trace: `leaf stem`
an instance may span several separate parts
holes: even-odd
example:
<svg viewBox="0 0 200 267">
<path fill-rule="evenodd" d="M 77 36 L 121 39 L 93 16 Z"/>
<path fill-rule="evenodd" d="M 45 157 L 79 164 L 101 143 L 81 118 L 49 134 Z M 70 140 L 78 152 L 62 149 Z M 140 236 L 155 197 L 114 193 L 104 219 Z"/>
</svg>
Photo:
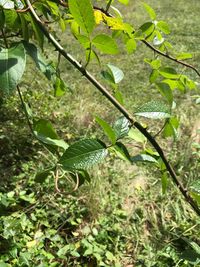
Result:
<svg viewBox="0 0 200 267">
<path fill-rule="evenodd" d="M 63 48 L 48 31 L 36 13 L 31 4 L 29 0 L 25 0 L 28 6 L 33 17 L 43 33 L 56 49 L 84 76 L 111 102 L 118 110 L 120 112 L 130 121 L 131 125 L 136 127 L 148 140 L 158 153 L 165 165 L 173 181 L 185 199 L 190 205 L 196 213 L 196 214 L 200 216 L 200 210 L 197 205 L 195 201 L 191 198 L 188 191 L 183 186 L 176 175 L 176 174 L 172 167 L 168 161 L 162 149 L 154 138 L 142 125 L 135 121 L 131 114 L 110 94 L 108 90 L 95 79 L 84 67 L 69 54 Z"/>
<path fill-rule="evenodd" d="M 107 2 L 106 10 L 105 10 L 107 13 L 111 5 L 112 1 L 113 0 L 109 0 L 108 4 Z"/>
<path fill-rule="evenodd" d="M 6 36 L 4 32 L 4 31 L 3 27 L 1 30 L 3 39 L 4 41 L 5 47 L 8 48 L 8 44 Z"/>
<path fill-rule="evenodd" d="M 19 85 L 17 85 L 17 89 L 20 100 L 24 111 L 28 126 L 29 126 L 30 130 L 33 135 L 33 136 L 37 138 L 35 135 L 32 125 L 30 121 L 28 113 L 26 107 L 25 103 L 23 99 L 23 98 Z"/>
</svg>

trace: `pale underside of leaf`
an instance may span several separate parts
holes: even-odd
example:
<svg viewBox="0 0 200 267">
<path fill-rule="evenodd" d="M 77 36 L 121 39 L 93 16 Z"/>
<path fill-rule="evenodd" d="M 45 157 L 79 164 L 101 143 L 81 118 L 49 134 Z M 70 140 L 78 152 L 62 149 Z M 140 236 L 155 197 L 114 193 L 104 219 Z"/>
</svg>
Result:
<svg viewBox="0 0 200 267">
<path fill-rule="evenodd" d="M 20 43 L 15 46 L 8 49 L 1 49 L 0 52 L 0 91 L 3 95 L 7 95 L 9 94 L 15 89 L 19 82 L 24 72 L 26 63 L 26 56 L 23 44 Z"/>
</svg>

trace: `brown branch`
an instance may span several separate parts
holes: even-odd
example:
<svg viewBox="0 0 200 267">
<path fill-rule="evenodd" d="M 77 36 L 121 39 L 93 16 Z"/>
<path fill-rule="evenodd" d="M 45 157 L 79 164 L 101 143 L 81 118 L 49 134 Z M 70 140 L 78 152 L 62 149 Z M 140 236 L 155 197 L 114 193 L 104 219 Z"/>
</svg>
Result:
<svg viewBox="0 0 200 267">
<path fill-rule="evenodd" d="M 194 66 L 183 61 L 179 60 L 172 56 L 168 54 L 163 52 L 156 48 L 148 42 L 146 40 L 142 40 L 142 44 L 143 43 L 149 48 L 156 53 L 168 59 L 184 66 L 191 69 L 196 72 L 196 73 L 200 78 L 200 73 Z"/>
<path fill-rule="evenodd" d="M 84 67 L 69 54 L 62 47 L 48 31 L 43 24 L 39 18 L 35 11 L 31 5 L 29 0 L 25 0 L 30 9 L 30 11 L 33 17 L 43 33 L 61 55 L 67 60 L 85 77 L 110 101 L 117 109 L 121 113 L 128 119 L 132 126 L 135 126 L 148 140 L 158 153 L 165 165 L 173 181 L 185 199 L 200 217 L 200 210 L 197 205 L 195 201 L 191 198 L 188 191 L 186 190 L 178 179 L 175 172 L 170 164 L 167 159 L 162 149 L 157 142 L 153 137 L 142 125 L 135 121 L 131 114 L 112 96 L 105 87 L 98 82 Z"/>
</svg>

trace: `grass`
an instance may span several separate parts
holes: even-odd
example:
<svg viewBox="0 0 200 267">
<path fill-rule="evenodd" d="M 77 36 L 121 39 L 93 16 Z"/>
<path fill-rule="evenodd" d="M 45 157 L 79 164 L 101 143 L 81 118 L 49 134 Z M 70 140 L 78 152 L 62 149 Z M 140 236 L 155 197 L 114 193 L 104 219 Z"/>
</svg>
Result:
<svg viewBox="0 0 200 267">
<path fill-rule="evenodd" d="M 34 140 L 25 124 L 25 119 L 17 94 L 6 101 L 0 107 L 0 118 L 2 126 L 0 132 L 0 152 L 2 156 L 0 160 L 1 174 L 0 212 L 1 216 L 0 233 L 0 260 L 8 265 L 1 266 L 64 266 L 116 266 L 131 267 L 140 266 L 151 267 L 174 266 L 200 266 L 195 260 L 200 258 L 199 248 L 200 244 L 199 235 L 199 227 L 200 221 L 182 198 L 174 186 L 170 181 L 166 194 L 162 194 L 159 172 L 150 166 L 137 165 L 131 165 L 113 157 L 109 158 L 105 163 L 91 170 L 91 182 L 80 187 L 78 191 L 71 193 L 75 185 L 69 179 L 63 178 L 59 180 L 59 187 L 66 193 L 62 194 L 55 193 L 54 177 L 50 176 L 42 183 L 35 182 L 35 173 L 47 167 L 54 159 Z M 25 98 L 30 104 L 35 116 L 50 119 L 60 135 L 67 141 L 72 143 L 81 137 L 103 137 L 102 133 L 94 120 L 94 114 L 99 115 L 111 123 L 117 117 L 116 110 L 90 85 L 65 61 L 61 60 L 61 75 L 73 90 L 56 101 L 49 85 L 31 64 L 23 79 L 21 86 Z M 199 177 L 200 166 L 198 157 L 192 155 L 190 144 L 193 125 L 199 116 L 199 108 L 190 96 L 199 92 L 188 92 L 185 94 L 177 93 L 178 113 L 182 123 L 178 142 L 164 141 L 163 145 L 178 174 L 186 185 Z M 199 45 L 198 41 L 199 23 L 199 8 L 194 1 L 179 0 L 177 4 L 170 0 L 157 1 L 151 0 L 146 2 L 154 7 L 159 17 L 168 21 L 172 29 L 170 39 L 177 50 L 190 51 L 194 54 L 194 64 L 198 65 L 199 57 Z M 125 78 L 120 87 L 124 95 L 127 108 L 131 111 L 137 106 L 151 99 L 157 95 L 149 86 L 148 79 L 149 69 L 142 59 L 153 55 L 145 46 L 140 45 L 136 53 L 130 57 L 124 53 L 117 57 L 102 56 L 102 66 L 109 62 L 120 67 L 125 72 Z M 141 1 L 134 1 L 129 8 L 124 7 L 122 13 L 135 25 L 139 25 L 146 21 L 147 16 L 141 7 Z M 62 38 L 65 48 L 81 59 L 83 55 L 77 43 L 65 33 Z M 94 63 L 88 68 L 101 80 L 99 66 Z M 47 50 L 50 60 L 55 60 L 56 56 Z M 198 81 L 194 74 L 188 71 L 190 75 Z"/>
</svg>

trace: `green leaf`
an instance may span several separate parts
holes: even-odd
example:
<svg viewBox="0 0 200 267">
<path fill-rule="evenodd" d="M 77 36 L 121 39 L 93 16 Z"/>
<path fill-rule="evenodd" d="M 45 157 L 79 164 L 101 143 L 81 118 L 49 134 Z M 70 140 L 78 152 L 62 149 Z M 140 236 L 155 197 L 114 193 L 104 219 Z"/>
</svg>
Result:
<svg viewBox="0 0 200 267">
<path fill-rule="evenodd" d="M 162 119 L 169 118 L 171 117 L 170 110 L 169 106 L 164 103 L 160 101 L 154 101 L 154 100 L 147 103 L 146 103 L 137 109 L 135 113 L 136 115 L 148 118 L 155 119 Z"/>
<path fill-rule="evenodd" d="M 113 77 L 114 82 L 115 84 L 119 83 L 123 80 L 124 76 L 124 74 L 122 70 L 115 66 L 111 64 L 107 64 L 107 66 L 109 70 Z"/>
<path fill-rule="evenodd" d="M 46 61 L 41 54 L 38 49 L 34 44 L 24 41 L 23 43 L 27 53 L 32 59 L 35 63 L 36 67 L 48 78 L 46 79 L 52 80 L 52 76 L 53 78 L 56 74 L 56 70 L 53 67 L 51 63 L 47 63 Z"/>
<path fill-rule="evenodd" d="M 172 104 L 173 100 L 173 96 L 172 91 L 170 87 L 167 83 L 157 83 L 156 85 L 159 90 L 164 97 L 166 98 L 170 105 Z"/>
<path fill-rule="evenodd" d="M 40 28 L 33 18 L 31 17 L 30 16 L 30 20 L 34 33 L 36 41 L 37 40 L 40 47 L 41 48 L 43 49 L 44 39 L 44 35 Z"/>
<path fill-rule="evenodd" d="M 176 58 L 177 60 L 181 60 L 190 59 L 192 58 L 192 54 L 188 53 L 181 53 L 177 55 Z"/>
<path fill-rule="evenodd" d="M 120 139 L 128 135 L 130 123 L 129 123 L 128 119 L 123 116 L 121 117 L 115 121 L 114 126 L 113 124 L 113 128 L 116 134 L 118 140 L 119 139 Z"/>
<path fill-rule="evenodd" d="M 137 44 L 134 38 L 130 38 L 132 39 L 128 39 L 128 41 L 126 43 L 126 49 L 129 54 L 131 54 L 135 52 L 137 45 Z"/>
<path fill-rule="evenodd" d="M 131 162 L 146 162 L 153 163 L 157 163 L 157 160 L 153 157 L 149 155 L 145 154 L 139 154 L 133 157 L 131 157 Z"/>
<path fill-rule="evenodd" d="M 166 137 L 168 137 L 173 136 L 175 140 L 176 138 L 177 140 L 178 135 L 177 128 L 178 130 L 179 124 L 179 120 L 177 118 L 173 117 L 169 119 L 165 125 L 163 132 L 163 136 Z"/>
<path fill-rule="evenodd" d="M 166 67 L 161 69 L 160 68 L 159 72 L 164 78 L 171 79 L 178 79 L 180 78 L 180 74 L 177 74 L 176 70 L 172 68 Z"/>
<path fill-rule="evenodd" d="M 6 27 L 7 28 L 13 31 L 18 29 L 19 27 L 19 18 L 16 11 L 14 10 L 10 10 L 10 9 L 8 10 L 4 10 L 5 19 L 5 23 Z"/>
<path fill-rule="evenodd" d="M 109 124 L 105 121 L 99 117 L 97 116 L 95 116 L 95 119 L 100 126 L 101 126 L 104 131 L 104 132 L 108 137 L 112 143 L 113 144 L 115 144 L 117 139 L 116 137 L 116 133 L 115 132 Z"/>
<path fill-rule="evenodd" d="M 156 14 L 152 7 L 151 8 L 148 4 L 144 3 L 143 4 L 143 5 L 148 13 L 151 19 L 154 20 L 156 19 Z"/>
<path fill-rule="evenodd" d="M 131 162 L 129 161 L 131 161 L 129 152 L 128 151 L 124 144 L 120 142 L 117 142 L 113 148 L 112 146 L 112 150 L 114 150 L 114 151 L 118 157 L 122 159 L 123 160 Z"/>
<path fill-rule="evenodd" d="M 115 84 L 114 78 L 110 72 L 108 71 L 101 71 L 101 74 L 104 79 L 108 82 L 112 84 Z"/>
<path fill-rule="evenodd" d="M 109 36 L 105 34 L 98 34 L 92 41 L 93 45 L 102 52 L 108 54 L 117 54 L 119 51 L 116 43 L 114 39 Z"/>
<path fill-rule="evenodd" d="M 90 40 L 87 36 L 79 34 L 77 35 L 76 36 L 76 37 L 80 44 L 86 49 L 90 48 Z"/>
<path fill-rule="evenodd" d="M 158 70 L 154 69 L 153 69 L 149 77 L 149 79 L 150 83 L 154 83 L 159 76 L 160 75 Z"/>
<path fill-rule="evenodd" d="M 130 0 L 118 0 L 119 2 L 125 5 L 128 5 L 129 1 Z"/>
<path fill-rule="evenodd" d="M 19 43 L 14 46 L 8 49 L 0 49 L 0 94 L 3 95 L 7 95 L 11 93 L 16 87 L 20 81 L 25 70 L 26 62 L 26 56 L 23 44 Z"/>
<path fill-rule="evenodd" d="M 70 146 L 64 153 L 60 159 L 59 162 L 65 170 L 85 170 L 101 161 L 102 159 L 106 157 L 107 153 L 107 150 L 105 144 L 95 139 L 86 139 L 77 142 Z"/>
<path fill-rule="evenodd" d="M 129 132 L 128 131 L 128 135 L 129 137 L 137 142 L 144 143 L 146 143 L 147 139 L 146 138 L 139 130 L 135 128 L 131 128 Z"/>
<path fill-rule="evenodd" d="M 170 30 L 168 24 L 164 21 L 159 21 L 158 23 L 157 21 L 156 27 L 164 33 L 167 34 L 171 33 L 170 32 Z"/>
<path fill-rule="evenodd" d="M 151 22 L 147 22 L 145 23 L 141 26 L 140 26 L 139 30 L 141 30 L 143 34 L 147 37 L 149 37 L 153 32 L 155 28 L 155 25 Z"/>
<path fill-rule="evenodd" d="M 69 89 L 65 83 L 60 77 L 56 77 L 56 78 L 55 82 L 53 86 L 54 86 L 54 96 L 56 97 L 60 97 L 64 95 L 66 93 L 67 89 Z"/>
<path fill-rule="evenodd" d="M 68 147 L 67 143 L 63 140 L 59 139 L 58 135 L 57 134 L 53 128 L 52 124 L 48 121 L 43 119 L 39 119 L 39 120 L 34 122 L 34 133 L 37 139 L 47 146 L 46 147 L 53 153 L 57 150 L 57 147 L 60 147 L 64 149 L 67 149 Z"/>
<path fill-rule="evenodd" d="M 85 33 L 90 34 L 93 30 L 95 26 L 95 21 L 93 9 L 90 0 L 69 0 L 68 3 L 70 11 L 75 20 L 81 28 Z"/>
</svg>

